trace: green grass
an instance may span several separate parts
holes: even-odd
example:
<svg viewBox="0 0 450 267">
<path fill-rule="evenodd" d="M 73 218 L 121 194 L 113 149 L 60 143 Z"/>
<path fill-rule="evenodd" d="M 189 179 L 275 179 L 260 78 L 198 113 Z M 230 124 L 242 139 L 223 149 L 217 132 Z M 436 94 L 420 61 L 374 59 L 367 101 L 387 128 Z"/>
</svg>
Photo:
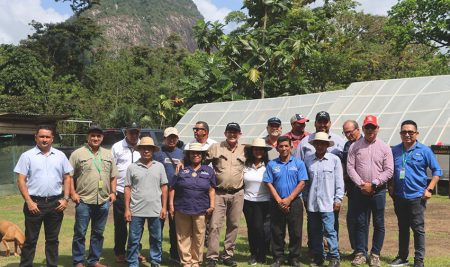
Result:
<svg viewBox="0 0 450 267">
<path fill-rule="evenodd" d="M 71 261 L 71 245 L 74 221 L 73 211 L 68 211 L 65 215 L 60 235 L 60 258 L 59 262 L 60 266 L 72 266 Z M 0 197 L 0 218 L 11 221 L 19 225 L 23 230 L 23 212 L 22 214 L 23 202 L 21 196 L 17 196 Z M 448 224 L 450 216 L 450 209 L 446 208 L 438 213 L 437 218 L 444 221 L 444 223 L 436 223 L 436 228 L 427 229 L 427 252 L 428 250 L 428 242 L 433 243 L 434 239 L 447 241 L 450 236 L 450 228 Z M 429 250 L 435 249 L 433 256 L 427 256 L 425 261 L 426 265 L 435 267 L 450 266 L 450 255 L 447 242 L 441 244 L 437 244 Z M 114 263 L 113 241 L 113 225 L 111 217 L 104 232 L 105 239 L 101 262 L 110 266 L 125 266 Z M 240 266 L 246 266 L 249 255 L 245 230 L 246 230 L 245 221 L 242 215 L 242 221 L 236 246 L 235 257 Z M 382 254 L 382 266 L 388 266 L 388 263 L 394 258 L 396 251 L 397 233 L 392 233 L 387 225 L 386 235 L 386 239 Z M 41 231 L 35 258 L 35 266 L 45 266 L 44 242 L 43 231 Z M 427 207 L 427 212 L 434 207 L 448 207 L 450 200 L 445 196 L 434 196 Z M 341 251 L 345 256 L 349 253 L 345 238 L 346 234 L 345 224 L 345 213 L 341 213 L 341 234 Z M 8 257 L 0 256 L 0 266 L 11 267 L 18 266 L 19 258 L 14 256 Z M 167 263 L 169 247 L 168 236 L 168 226 L 167 224 L 164 231 L 163 254 L 164 265 Z M 144 250 L 143 254 L 148 256 L 148 234 L 146 230 L 143 237 Z M 309 265 L 309 261 L 306 256 L 306 249 L 303 247 L 301 261 L 305 266 Z M 432 224 L 435 216 L 431 213 L 426 215 L 427 223 Z M 344 259 L 341 262 L 341 266 L 351 266 L 350 260 Z M 303 241 L 303 246 L 306 245 L 305 239 L 306 231 L 304 222 Z M 388 202 L 387 214 L 392 205 L 391 201 Z M 393 224 L 397 220 L 391 221 L 387 220 L 387 224 Z M 0 250 L 4 250 L 3 245 L 0 245 Z M 140 266 L 150 266 L 148 263 Z M 411 263 L 414 259 L 410 256 Z M 86 239 L 89 240 L 89 233 Z M 112 216 L 112 208 L 110 212 Z M 223 241 L 223 233 L 221 239 Z"/>
</svg>

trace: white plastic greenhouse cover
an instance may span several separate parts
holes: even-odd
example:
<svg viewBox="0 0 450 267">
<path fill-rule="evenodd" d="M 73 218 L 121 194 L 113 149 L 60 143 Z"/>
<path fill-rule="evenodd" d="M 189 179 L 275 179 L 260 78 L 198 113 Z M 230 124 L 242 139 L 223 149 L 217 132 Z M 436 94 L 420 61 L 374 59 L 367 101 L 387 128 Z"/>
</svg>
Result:
<svg viewBox="0 0 450 267">
<path fill-rule="evenodd" d="M 206 121 L 210 128 L 210 138 L 220 141 L 224 140 L 224 130 L 227 123 L 236 122 L 241 125 L 242 133 L 241 143 L 249 143 L 253 138 L 266 136 L 267 121 L 270 117 L 277 116 L 282 120 L 283 134 L 291 130 L 289 119 L 294 113 L 301 113 L 311 120 L 305 128 L 310 132 L 314 132 L 314 120 L 317 112 L 324 110 L 330 113 L 332 124 L 332 132 L 341 134 L 343 122 L 348 119 L 354 119 L 361 124 L 366 115 L 376 115 L 379 119 L 380 128 L 379 137 L 389 144 L 394 145 L 400 143 L 399 128 L 402 121 L 411 119 L 417 122 L 420 134 L 418 140 L 427 145 L 433 145 L 439 142 L 450 145 L 450 75 L 373 81 L 352 83 L 347 89 L 343 90 L 320 93 L 273 98 L 227 102 L 222 102 L 194 105 L 175 126 L 180 131 L 180 137 L 184 142 L 193 140 L 193 133 L 192 128 L 197 121 Z"/>
</svg>

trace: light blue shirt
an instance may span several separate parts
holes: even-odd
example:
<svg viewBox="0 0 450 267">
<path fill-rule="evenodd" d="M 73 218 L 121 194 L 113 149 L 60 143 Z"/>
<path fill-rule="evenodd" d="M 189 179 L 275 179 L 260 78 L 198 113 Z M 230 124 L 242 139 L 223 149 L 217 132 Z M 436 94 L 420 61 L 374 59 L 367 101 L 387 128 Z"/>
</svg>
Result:
<svg viewBox="0 0 450 267">
<path fill-rule="evenodd" d="M 295 152 L 294 156 L 303 160 L 307 157 L 314 155 L 316 151 L 313 145 L 312 146 L 309 142 L 315 138 L 315 133 L 312 133 L 301 140 L 301 142 L 298 146 Z M 327 152 L 331 153 L 337 156 L 341 159 L 342 159 L 345 142 L 343 138 L 330 132 L 329 135 L 331 140 L 334 141 L 334 145 L 328 148 Z"/>
<path fill-rule="evenodd" d="M 21 174 L 26 176 L 26 184 L 28 189 L 28 193 L 33 196 L 46 197 L 57 196 L 62 194 L 63 176 L 70 173 L 73 169 L 64 153 L 52 147 L 47 155 L 44 155 L 36 145 L 35 147 L 23 153 L 20 157 L 14 169 L 15 173 Z"/>
<path fill-rule="evenodd" d="M 305 158 L 305 163 L 309 176 L 309 180 L 305 188 L 304 197 L 307 198 L 307 209 L 311 212 L 333 212 L 333 203 L 341 203 L 344 195 L 344 185 L 342 164 L 339 158 L 335 155 L 327 152 L 321 160 L 317 159 L 315 154 Z"/>
</svg>

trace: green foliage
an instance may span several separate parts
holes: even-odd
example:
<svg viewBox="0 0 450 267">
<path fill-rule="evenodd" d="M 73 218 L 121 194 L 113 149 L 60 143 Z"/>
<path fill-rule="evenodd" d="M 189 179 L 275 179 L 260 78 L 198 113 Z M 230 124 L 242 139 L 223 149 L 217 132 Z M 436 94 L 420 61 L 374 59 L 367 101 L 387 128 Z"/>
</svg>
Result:
<svg viewBox="0 0 450 267">
<path fill-rule="evenodd" d="M 389 20 L 386 29 L 393 37 L 396 45 L 396 52 L 399 53 L 405 49 L 410 44 L 420 44 L 439 48 L 443 48 L 448 52 L 450 37 L 450 0 L 401 0 L 389 12 Z"/>
</svg>

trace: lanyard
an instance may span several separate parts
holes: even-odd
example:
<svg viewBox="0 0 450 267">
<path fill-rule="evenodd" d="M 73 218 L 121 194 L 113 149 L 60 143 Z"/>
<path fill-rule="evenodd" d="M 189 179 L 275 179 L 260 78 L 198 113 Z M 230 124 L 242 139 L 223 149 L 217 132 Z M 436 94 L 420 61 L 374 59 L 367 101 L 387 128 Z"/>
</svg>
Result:
<svg viewBox="0 0 450 267">
<path fill-rule="evenodd" d="M 402 147 L 402 167 L 404 168 L 406 167 L 406 163 L 408 159 L 413 151 L 412 150 L 408 153 L 407 154 L 404 148 L 405 147 Z"/>
<path fill-rule="evenodd" d="M 93 157 L 93 160 L 92 160 L 99 174 L 101 174 L 102 165 L 101 154 L 101 150 L 99 149 L 97 153 L 97 156 L 94 154 L 89 146 L 85 146 Z"/>
</svg>

